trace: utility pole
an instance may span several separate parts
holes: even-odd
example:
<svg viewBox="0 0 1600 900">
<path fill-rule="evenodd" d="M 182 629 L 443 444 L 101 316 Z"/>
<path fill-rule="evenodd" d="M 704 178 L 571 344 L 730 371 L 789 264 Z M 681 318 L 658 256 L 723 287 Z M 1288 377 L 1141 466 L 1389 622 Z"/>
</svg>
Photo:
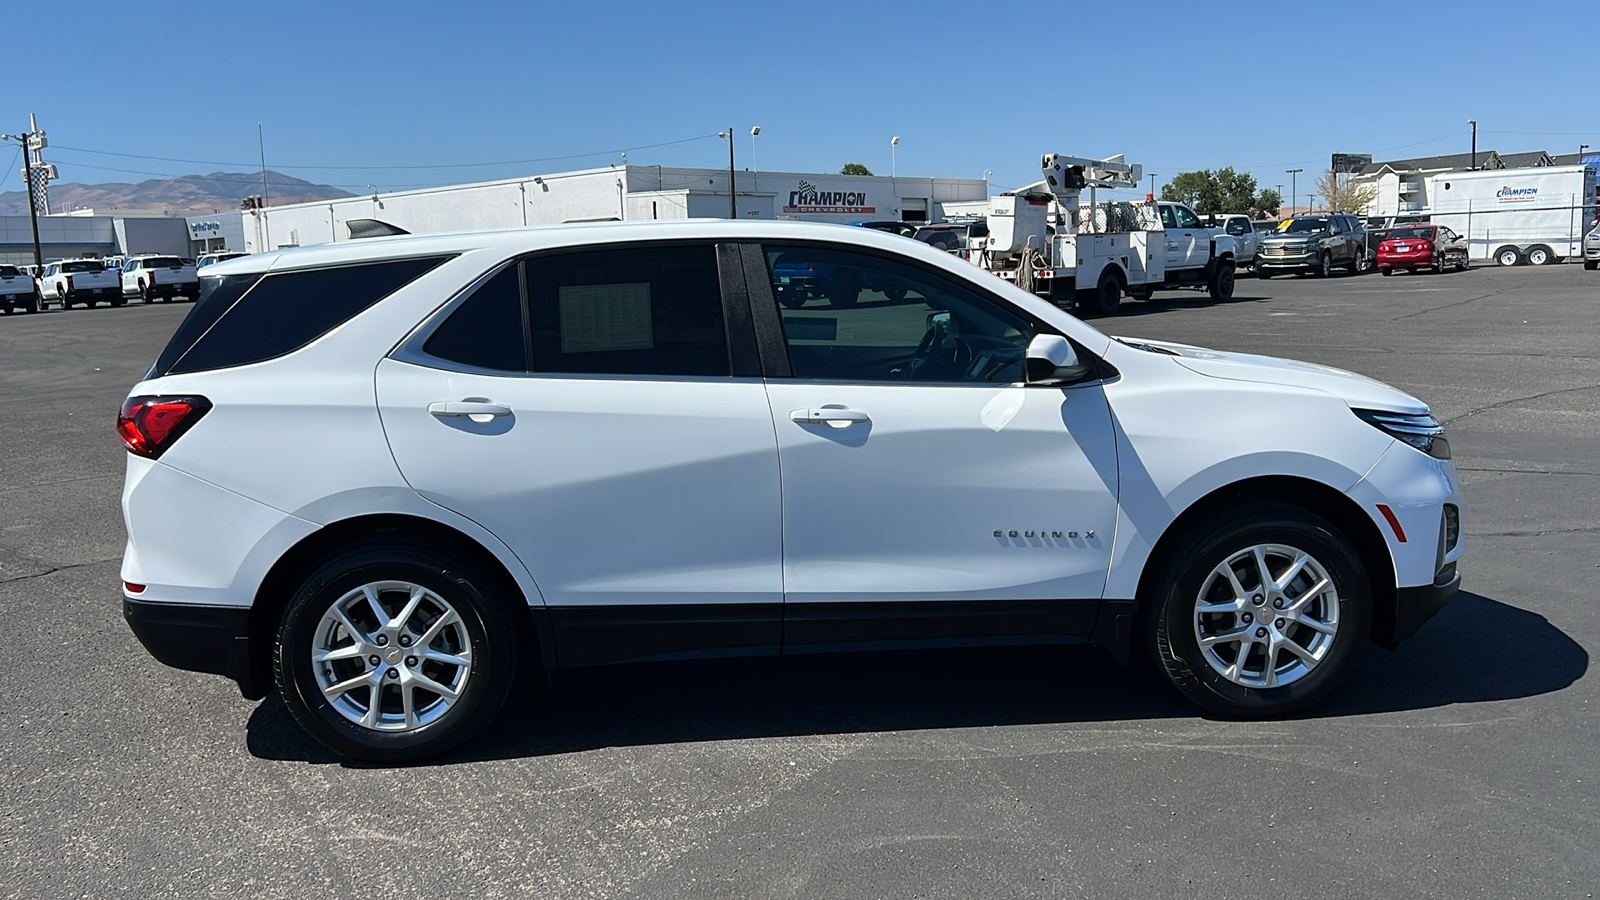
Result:
<svg viewBox="0 0 1600 900">
<path fill-rule="evenodd" d="M 1297 205 L 1297 174 L 1304 171 L 1302 167 L 1285 170 L 1286 174 L 1291 174 L 1291 188 L 1292 200 L 1290 208 L 1292 211 Z"/>
<path fill-rule="evenodd" d="M 1470 170 L 1477 170 L 1476 161 L 1476 147 L 1477 125 L 1476 120 L 1468 120 L 1472 130 L 1471 145 Z"/>
<path fill-rule="evenodd" d="M 264 134 L 261 123 L 258 121 L 258 146 L 260 150 L 261 170 L 263 193 L 262 209 L 260 215 L 266 231 L 266 243 L 270 246 L 270 226 L 265 209 L 269 205 L 269 195 L 267 185 L 267 172 L 264 151 Z"/>
<path fill-rule="evenodd" d="M 17 140 L 21 144 L 23 164 L 22 173 L 26 182 L 34 253 L 34 265 L 42 270 L 42 251 L 38 227 L 38 199 L 36 194 L 35 175 L 36 168 L 42 170 L 43 166 L 36 166 L 34 162 L 34 153 L 45 146 L 44 133 L 37 130 L 36 120 L 31 120 L 32 130 L 18 134 L 0 134 L 0 140 Z"/>
</svg>

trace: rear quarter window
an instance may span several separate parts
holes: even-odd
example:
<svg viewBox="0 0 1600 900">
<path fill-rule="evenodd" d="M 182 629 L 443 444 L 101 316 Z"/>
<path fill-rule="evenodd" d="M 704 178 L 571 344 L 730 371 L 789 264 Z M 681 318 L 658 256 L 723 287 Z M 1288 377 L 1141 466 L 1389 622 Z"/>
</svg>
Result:
<svg viewBox="0 0 1600 900">
<path fill-rule="evenodd" d="M 447 257 L 427 257 L 267 274 L 249 274 L 203 277 L 199 298 L 151 370 L 148 377 L 213 370 L 269 360 L 300 349 L 446 261 Z"/>
</svg>

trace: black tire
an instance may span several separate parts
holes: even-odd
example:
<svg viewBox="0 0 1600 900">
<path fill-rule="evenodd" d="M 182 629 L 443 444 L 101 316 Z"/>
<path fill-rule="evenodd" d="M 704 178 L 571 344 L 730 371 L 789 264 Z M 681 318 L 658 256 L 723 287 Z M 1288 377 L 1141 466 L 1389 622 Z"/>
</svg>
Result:
<svg viewBox="0 0 1600 900">
<path fill-rule="evenodd" d="M 38 311 L 41 305 L 41 298 L 36 294 L 33 296 L 23 301 L 22 307 L 23 311 L 30 314 Z"/>
<path fill-rule="evenodd" d="M 1395 270 L 1391 267 L 1384 267 L 1379 270 L 1383 276 L 1389 276 L 1393 275 Z"/>
<path fill-rule="evenodd" d="M 110 305 L 114 308 L 119 308 L 125 305 L 126 299 L 119 290 L 112 295 L 109 301 Z"/>
<path fill-rule="evenodd" d="M 1321 278 L 1327 278 L 1331 276 L 1332 270 L 1332 256 L 1330 252 L 1324 251 L 1320 257 L 1318 266 L 1314 271 L 1315 276 Z"/>
<path fill-rule="evenodd" d="M 1365 249 L 1358 250 L 1347 267 L 1347 271 L 1353 275 L 1361 275 L 1365 270 Z"/>
<path fill-rule="evenodd" d="M 149 286 L 141 282 L 138 286 L 138 293 L 142 302 L 146 305 L 153 303 L 153 297 L 151 289 Z"/>
<path fill-rule="evenodd" d="M 1525 257 L 1526 264 L 1538 266 L 1555 264 L 1559 261 L 1552 250 L 1548 247 L 1543 245 L 1535 245 L 1527 249 Z"/>
<path fill-rule="evenodd" d="M 1444 255 L 1441 252 L 1435 259 L 1430 268 L 1431 273 L 1436 274 L 1443 274 L 1445 267 Z"/>
<path fill-rule="evenodd" d="M 1521 265 L 1524 260 L 1521 252 L 1514 246 L 1507 245 L 1495 250 L 1494 258 L 1499 266 L 1506 267 Z"/>
<path fill-rule="evenodd" d="M 1093 291 L 1078 291 L 1078 309 L 1089 316 L 1112 316 L 1117 314 L 1120 304 L 1122 289 L 1120 280 L 1114 270 L 1108 269 L 1101 273 L 1097 286 Z"/>
<path fill-rule="evenodd" d="M 351 758 L 388 763 L 411 761 L 437 755 L 475 736 L 497 715 L 516 679 L 525 649 L 512 610 L 519 597 L 508 597 L 502 583 L 471 561 L 448 551 L 400 539 L 370 541 L 340 552 L 315 567 L 294 593 L 281 619 L 274 648 L 275 679 L 288 709 L 311 736 L 334 752 Z M 350 591 L 376 581 L 399 581 L 421 586 L 449 602 L 459 616 L 471 651 L 460 697 L 434 721 L 402 731 L 379 731 L 348 720 L 320 690 L 311 657 L 313 642 L 323 616 L 336 601 Z M 389 660 L 387 666 L 398 669 L 401 663 Z"/>
<path fill-rule="evenodd" d="M 1225 301 L 1231 299 L 1234 293 L 1235 283 L 1235 274 L 1233 266 L 1218 262 L 1215 267 L 1208 282 L 1208 290 L 1210 298 L 1214 301 Z"/>
<path fill-rule="evenodd" d="M 56 293 L 57 295 L 57 300 L 61 305 L 61 310 L 69 310 L 74 299 L 66 292 L 64 287 L 58 284 Z"/>
<path fill-rule="evenodd" d="M 778 299 L 781 305 L 787 309 L 800 309 L 805 303 L 807 298 L 799 292 L 791 289 L 778 292 Z"/>
<path fill-rule="evenodd" d="M 1186 537 L 1155 569 L 1149 596 L 1143 598 L 1148 646 L 1169 681 L 1191 700 L 1209 711 L 1236 717 L 1260 717 L 1286 714 L 1310 706 L 1335 688 L 1352 671 L 1369 636 L 1372 606 L 1370 585 L 1360 557 L 1348 540 L 1327 521 L 1293 504 L 1263 499 L 1212 513 L 1193 524 Z M 1243 685 L 1207 660 L 1200 647 L 1198 604 L 1214 570 L 1242 550 L 1266 544 L 1283 545 L 1308 554 L 1326 572 L 1338 600 L 1312 600 L 1337 610 L 1337 625 L 1317 663 L 1288 683 L 1273 687 Z M 1245 603 L 1246 614 L 1220 613 L 1204 621 L 1231 616 L 1238 627 L 1317 641 L 1309 627 L 1276 618 L 1270 590 L 1254 593 Z M 1242 648 L 1246 672 L 1259 653 L 1263 677 L 1268 670 L 1258 642 Z M 1248 570 L 1239 579 L 1248 594 L 1253 591 Z M 1275 616 L 1269 629 L 1266 619 L 1252 620 L 1259 614 Z M 1276 661 L 1294 654 L 1279 650 Z M 1222 630 L 1226 622 L 1211 626 Z"/>
<path fill-rule="evenodd" d="M 1268 269 L 1258 268 L 1255 271 L 1256 278 L 1264 280 L 1271 279 L 1274 273 Z"/>
<path fill-rule="evenodd" d="M 1600 268 L 1600 261 L 1594 261 L 1586 260 L 1584 263 L 1585 270 L 1593 271 Z"/>
</svg>

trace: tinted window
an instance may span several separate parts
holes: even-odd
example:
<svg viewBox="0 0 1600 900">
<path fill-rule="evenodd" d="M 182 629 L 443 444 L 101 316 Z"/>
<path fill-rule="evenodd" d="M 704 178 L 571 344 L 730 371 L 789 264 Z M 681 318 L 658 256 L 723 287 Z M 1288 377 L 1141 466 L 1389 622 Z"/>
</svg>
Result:
<svg viewBox="0 0 1600 900">
<path fill-rule="evenodd" d="M 687 244 L 669 247 L 623 247 L 536 257 L 524 262 L 533 343 L 532 370 L 543 373 L 706 376 L 728 376 L 731 372 L 714 247 Z"/>
<path fill-rule="evenodd" d="M 428 339 L 423 348 L 428 355 L 478 368 L 521 372 L 527 369 L 525 349 L 519 265 L 514 264 L 480 287 L 451 314 Z"/>
<path fill-rule="evenodd" d="M 149 268 L 174 267 L 178 267 L 182 265 L 183 261 L 175 257 L 153 257 L 142 260 L 144 267 Z"/>
<path fill-rule="evenodd" d="M 1176 217 L 1174 211 L 1174 207 L 1167 205 L 1161 205 L 1159 208 L 1161 220 L 1164 228 L 1170 229 L 1174 229 L 1178 227 Z"/>
<path fill-rule="evenodd" d="M 795 377 L 865 381 L 976 382 L 1015 382 L 1024 380 L 1024 356 L 1034 329 L 1026 320 L 960 282 L 889 258 L 829 248 L 767 246 L 766 252 Z M 810 282 L 798 284 L 781 273 L 808 267 L 817 274 Z"/>
<path fill-rule="evenodd" d="M 1433 229 L 1426 227 L 1400 227 L 1391 230 L 1387 236 L 1392 239 L 1433 239 Z"/>
<path fill-rule="evenodd" d="M 103 265 L 97 261 L 76 261 L 61 264 L 61 271 L 65 273 L 98 273 L 104 270 Z"/>
<path fill-rule="evenodd" d="M 161 356 L 151 374 L 179 374 L 247 364 L 277 357 L 301 348 L 443 262 L 443 257 L 432 257 L 270 274 L 264 276 L 246 275 L 204 279 L 198 301 Z"/>
<path fill-rule="evenodd" d="M 1225 230 L 1228 235 L 1237 236 L 1241 236 L 1250 232 L 1250 225 L 1249 220 L 1235 217 L 1228 219 L 1225 225 Z"/>
<path fill-rule="evenodd" d="M 1199 221 L 1196 215 L 1188 208 L 1179 206 L 1173 208 L 1180 228 L 1193 228 L 1200 227 Z"/>
<path fill-rule="evenodd" d="M 1325 231 L 1330 229 L 1330 223 L 1327 217 L 1319 218 L 1299 218 L 1286 221 L 1280 225 L 1280 232 L 1289 233 L 1311 233 Z"/>
<path fill-rule="evenodd" d="M 13 266 L 7 265 L 0 265 L 0 277 L 14 277 L 20 274 L 19 270 Z"/>
</svg>

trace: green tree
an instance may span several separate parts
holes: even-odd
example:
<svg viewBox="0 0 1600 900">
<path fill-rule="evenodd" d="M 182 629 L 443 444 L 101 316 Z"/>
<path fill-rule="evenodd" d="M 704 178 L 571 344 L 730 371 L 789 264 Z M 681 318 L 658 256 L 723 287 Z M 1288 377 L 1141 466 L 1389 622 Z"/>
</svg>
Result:
<svg viewBox="0 0 1600 900">
<path fill-rule="evenodd" d="M 845 164 L 841 170 L 840 174 L 845 175 L 857 175 L 870 176 L 873 174 L 865 165 L 854 162 L 850 162 Z"/>
<path fill-rule="evenodd" d="M 1247 213 L 1271 210 L 1275 211 L 1282 201 L 1276 191 L 1264 191 L 1258 194 L 1256 178 L 1247 173 L 1237 172 L 1230 166 L 1215 171 L 1205 170 L 1181 173 L 1163 187 L 1161 196 L 1164 200 L 1184 202 L 1192 206 L 1198 213 Z"/>
</svg>

